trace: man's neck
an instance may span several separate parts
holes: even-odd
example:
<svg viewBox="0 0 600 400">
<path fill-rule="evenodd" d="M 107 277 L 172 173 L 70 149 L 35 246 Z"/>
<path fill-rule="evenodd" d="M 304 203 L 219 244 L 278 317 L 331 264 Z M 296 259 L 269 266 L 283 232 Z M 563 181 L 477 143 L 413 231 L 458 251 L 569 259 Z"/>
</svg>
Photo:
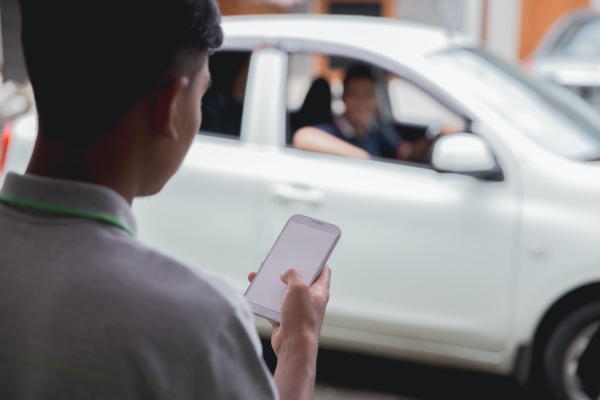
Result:
<svg viewBox="0 0 600 400">
<path fill-rule="evenodd" d="M 39 134 L 26 172 L 32 174 L 53 178 L 78 181 L 101 185 L 113 189 L 123 197 L 131 205 L 137 189 L 135 182 L 135 170 L 130 167 L 134 164 L 121 156 L 117 146 L 108 146 L 101 143 L 90 148 L 82 148 L 70 146 L 63 143 L 48 140 L 43 135 Z"/>
</svg>

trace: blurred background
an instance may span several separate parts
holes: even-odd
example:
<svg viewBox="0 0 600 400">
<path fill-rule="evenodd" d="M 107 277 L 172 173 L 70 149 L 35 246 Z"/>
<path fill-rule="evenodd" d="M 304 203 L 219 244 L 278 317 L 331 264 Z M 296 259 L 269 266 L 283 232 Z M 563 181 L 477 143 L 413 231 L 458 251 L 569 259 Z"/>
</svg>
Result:
<svg viewBox="0 0 600 400">
<path fill-rule="evenodd" d="M 223 15 L 280 14 L 343 14 L 377 16 L 415 21 L 465 33 L 479 39 L 487 50 L 508 61 L 522 66 L 531 73 L 541 78 L 567 87 L 596 106 L 600 105 L 600 52 L 594 42 L 600 35 L 600 0 L 218 0 Z M 2 88 L 10 95 L 0 93 L 0 98 L 9 97 L 16 89 L 26 84 L 26 73 L 20 48 L 19 29 L 18 0 L 0 0 L 0 82 L 10 82 L 10 86 Z M 341 74 L 341 68 L 335 68 L 323 61 L 317 75 L 324 76 L 334 87 Z M 299 82 L 297 91 L 299 98 L 307 89 L 308 83 Z"/>
<path fill-rule="evenodd" d="M 487 49 L 514 62 L 529 62 L 535 50 L 551 26 L 563 16 L 575 10 L 600 10 L 600 0 L 219 0 L 219 4 L 223 15 L 309 13 L 324 14 L 353 14 L 379 16 L 412 20 L 456 30 L 481 38 Z M 2 41 L 2 69 L 3 79 L 23 83 L 26 77 L 19 45 L 19 37 L 18 0 L 0 0 L 0 6 Z"/>
</svg>

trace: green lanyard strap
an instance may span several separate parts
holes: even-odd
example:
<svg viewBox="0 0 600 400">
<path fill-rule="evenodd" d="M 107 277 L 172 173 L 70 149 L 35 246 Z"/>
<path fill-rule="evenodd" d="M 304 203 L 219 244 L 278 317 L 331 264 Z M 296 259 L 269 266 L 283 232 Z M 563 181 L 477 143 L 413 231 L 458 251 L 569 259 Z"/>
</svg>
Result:
<svg viewBox="0 0 600 400">
<path fill-rule="evenodd" d="M 112 216 L 106 214 L 95 212 L 69 208 L 20 198 L 0 195 L 0 201 L 9 204 L 63 215 L 99 221 L 119 227 L 133 237 L 135 236 L 132 230 L 128 226 L 118 219 Z"/>
</svg>

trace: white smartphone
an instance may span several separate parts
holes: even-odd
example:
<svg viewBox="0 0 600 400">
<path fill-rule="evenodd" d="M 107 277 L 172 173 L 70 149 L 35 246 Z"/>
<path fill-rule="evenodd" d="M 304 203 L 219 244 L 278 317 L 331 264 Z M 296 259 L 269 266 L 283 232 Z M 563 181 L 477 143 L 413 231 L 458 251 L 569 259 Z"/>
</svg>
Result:
<svg viewBox="0 0 600 400">
<path fill-rule="evenodd" d="M 245 297 L 249 302 L 254 314 L 279 324 L 281 304 L 287 285 L 281 281 L 280 276 L 290 268 L 298 269 L 307 284 L 311 286 L 320 274 L 341 235 L 340 228 L 332 224 L 305 216 L 296 214 L 291 217 L 287 222 L 245 293 Z"/>
</svg>

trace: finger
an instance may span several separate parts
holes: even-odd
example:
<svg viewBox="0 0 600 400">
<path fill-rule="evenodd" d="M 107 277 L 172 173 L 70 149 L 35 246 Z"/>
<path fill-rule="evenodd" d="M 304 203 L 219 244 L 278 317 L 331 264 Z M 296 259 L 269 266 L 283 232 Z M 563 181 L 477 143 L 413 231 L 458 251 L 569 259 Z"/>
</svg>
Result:
<svg viewBox="0 0 600 400">
<path fill-rule="evenodd" d="M 282 274 L 280 278 L 282 282 L 289 286 L 295 283 L 301 283 L 299 282 L 305 283 L 303 278 L 298 270 L 294 268 L 290 268 L 283 274 Z"/>
<path fill-rule="evenodd" d="M 317 279 L 313 284 L 313 285 L 317 284 L 328 288 L 330 287 L 331 277 L 331 272 L 332 274 L 331 268 L 327 265 L 325 265 L 321 273 Z"/>
<path fill-rule="evenodd" d="M 250 272 L 248 275 L 248 279 L 251 283 L 252 281 L 256 275 L 256 272 Z"/>
<path fill-rule="evenodd" d="M 456 133 L 460 132 L 462 129 L 459 125 L 455 124 L 448 124 L 443 126 L 441 131 L 440 134 L 445 135 Z"/>
</svg>

